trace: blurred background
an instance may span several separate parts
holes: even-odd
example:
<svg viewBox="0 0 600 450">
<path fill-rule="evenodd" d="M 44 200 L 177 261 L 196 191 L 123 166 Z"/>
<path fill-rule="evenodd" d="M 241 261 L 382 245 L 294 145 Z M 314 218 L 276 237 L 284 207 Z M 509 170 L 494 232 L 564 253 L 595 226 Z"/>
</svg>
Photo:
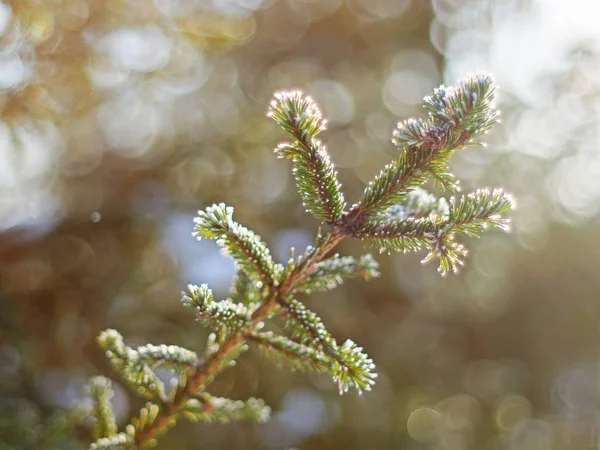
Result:
<svg viewBox="0 0 600 450">
<path fill-rule="evenodd" d="M 84 385 L 92 374 L 115 376 L 93 339 L 102 328 L 117 328 L 131 345 L 168 342 L 201 351 L 206 333 L 178 301 L 184 284 L 206 282 L 220 295 L 226 297 L 234 266 L 211 242 L 197 242 L 190 236 L 195 212 L 218 200 L 234 205 L 237 219 L 262 235 L 279 261 L 286 261 L 289 247 L 302 248 L 313 241 L 318 223 L 302 210 L 288 163 L 275 159 L 271 148 L 285 136 L 264 115 L 275 90 L 297 88 L 313 95 L 331 124 L 324 136 L 350 203 L 358 198 L 364 186 L 396 153 L 389 140 L 396 121 L 423 113 L 420 102 L 433 88 L 478 70 L 492 73 L 499 83 L 503 121 L 489 136 L 487 148 L 461 150 L 451 163 L 467 191 L 483 185 L 504 187 L 518 199 L 512 235 L 491 232 L 470 246 L 468 265 L 460 275 L 441 279 L 434 265 L 419 265 L 422 255 L 380 255 L 382 279 L 350 282 L 338 290 L 305 299 L 340 341 L 349 337 L 360 343 L 377 363 L 379 378 L 374 390 L 366 395 L 340 397 L 329 377 L 288 373 L 251 350 L 210 388 L 212 393 L 239 398 L 262 396 L 273 408 L 273 420 L 265 425 L 196 425 L 183 423 L 160 441 L 159 449 L 251 449 L 556 450 L 600 447 L 600 227 L 600 2 L 590 0 L 2 0 L 0 8 L 0 449 L 84 449 L 90 438 L 89 423 L 47 445 L 38 439 L 51 413 L 85 403 Z M 114 401 L 121 425 L 140 405 L 119 384 Z M 366 251 L 360 243 L 343 242 L 338 251 L 357 256 Z"/>
</svg>

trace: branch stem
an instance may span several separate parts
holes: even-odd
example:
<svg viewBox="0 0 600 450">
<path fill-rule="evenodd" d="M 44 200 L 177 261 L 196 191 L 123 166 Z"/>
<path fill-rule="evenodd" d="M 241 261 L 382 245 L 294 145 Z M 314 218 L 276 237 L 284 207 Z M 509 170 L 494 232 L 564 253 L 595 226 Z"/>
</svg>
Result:
<svg viewBox="0 0 600 450">
<path fill-rule="evenodd" d="M 162 430 L 166 428 L 177 415 L 188 399 L 195 397 L 202 390 L 207 386 L 210 377 L 216 375 L 223 367 L 223 362 L 242 345 L 247 341 L 248 329 L 231 334 L 216 352 L 212 355 L 200 366 L 192 370 L 188 375 L 188 382 L 176 394 L 171 402 L 163 406 L 154 422 L 144 429 L 136 433 L 135 438 L 136 447 L 141 448 Z M 262 304 L 252 315 L 249 330 L 257 327 L 263 320 L 269 316 L 278 303 L 278 299 L 285 297 L 292 292 L 297 283 L 311 274 L 314 269 L 315 264 L 325 257 L 345 236 L 340 230 L 335 229 L 327 236 L 313 250 L 278 286 L 272 287 Z"/>
</svg>

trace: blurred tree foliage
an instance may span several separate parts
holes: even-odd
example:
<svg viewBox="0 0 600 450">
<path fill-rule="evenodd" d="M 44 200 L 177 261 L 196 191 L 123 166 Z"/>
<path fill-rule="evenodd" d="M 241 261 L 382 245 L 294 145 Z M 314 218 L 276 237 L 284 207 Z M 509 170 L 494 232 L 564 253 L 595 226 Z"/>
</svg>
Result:
<svg viewBox="0 0 600 450">
<path fill-rule="evenodd" d="M 5 0 L 0 3 L 0 229 L 0 448 L 77 448 L 92 435 L 87 423 L 61 434 L 70 417 L 56 417 L 56 411 L 85 403 L 83 384 L 92 373 L 113 374 L 93 340 L 99 330 L 112 326 L 127 335 L 131 346 L 150 341 L 181 345 L 205 340 L 177 300 L 182 283 L 206 281 L 223 293 L 234 272 L 213 246 L 200 243 L 190 248 L 189 228 L 194 211 L 227 197 L 241 222 L 254 224 L 281 263 L 290 246 L 302 247 L 315 237 L 306 233 L 317 223 L 298 209 L 293 178 L 278 166 L 270 151 L 278 137 L 264 117 L 268 100 L 274 90 L 300 88 L 317 98 L 330 122 L 328 145 L 349 198 L 358 198 L 363 186 L 390 158 L 389 137 L 398 118 L 420 115 L 420 99 L 444 79 L 440 20 L 461 2 L 408 0 Z M 492 234 L 471 252 L 470 267 L 459 278 L 439 280 L 434 267 L 422 267 L 409 257 L 385 259 L 379 284 L 353 284 L 315 297 L 309 305 L 324 318 L 334 336 L 354 336 L 378 363 L 378 387 L 364 398 L 338 397 L 336 389 L 316 378 L 285 376 L 251 353 L 214 385 L 219 394 L 236 398 L 263 397 L 274 409 L 273 421 L 265 425 L 183 426 L 160 442 L 163 448 L 260 448 L 547 449 L 571 449 L 598 445 L 598 334 L 597 217 L 584 222 L 553 207 L 538 191 L 558 179 L 541 177 L 551 166 L 515 153 L 464 153 L 454 167 L 460 178 L 505 186 L 523 199 L 513 238 Z M 141 406 L 115 384 L 117 421 L 122 421 Z M 359 254 L 361 244 L 344 244 L 343 254 Z M 565 80 L 568 90 L 581 79 L 576 71 Z M 514 111 L 522 107 L 514 95 L 505 101 Z M 491 136 L 495 149 L 505 142 L 500 132 Z M 483 24 L 483 15 L 466 19 Z M 512 109 L 502 107 L 510 123 Z"/>
</svg>

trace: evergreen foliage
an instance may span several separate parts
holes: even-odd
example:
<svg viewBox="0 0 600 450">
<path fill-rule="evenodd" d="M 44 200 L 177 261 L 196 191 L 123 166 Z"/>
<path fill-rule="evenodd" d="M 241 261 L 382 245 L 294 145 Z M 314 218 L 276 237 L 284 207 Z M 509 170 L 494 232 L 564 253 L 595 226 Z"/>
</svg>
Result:
<svg viewBox="0 0 600 450">
<path fill-rule="evenodd" d="M 90 380 L 89 385 L 90 393 L 94 401 L 93 415 L 95 420 L 94 433 L 94 438 L 97 440 L 106 437 L 114 437 L 117 433 L 117 427 L 110 400 L 114 394 L 112 390 L 111 381 L 103 376 L 96 376 Z"/>
<path fill-rule="evenodd" d="M 212 331 L 200 359 L 195 352 L 172 345 L 146 345 L 133 349 L 125 344 L 120 334 L 114 330 L 103 331 L 98 339 L 113 367 L 133 390 L 148 402 L 122 431 L 118 431 L 110 401 L 112 393 L 109 379 L 95 376 L 90 383 L 90 391 L 94 399 L 95 439 L 92 449 L 128 449 L 149 447 L 179 419 L 221 423 L 237 420 L 263 422 L 269 418 L 270 410 L 261 399 L 243 401 L 211 396 L 206 389 L 220 372 L 231 367 L 252 343 L 278 364 L 287 364 L 291 369 L 328 373 L 342 393 L 354 390 L 359 393 L 370 390 L 376 379 L 374 363 L 360 347 L 349 339 L 339 345 L 318 315 L 308 309 L 298 296 L 316 291 L 328 291 L 342 284 L 345 279 L 360 277 L 367 280 L 379 276 L 377 263 L 369 253 L 358 258 L 328 254 L 344 238 L 354 238 L 373 244 L 383 251 L 427 251 L 424 262 L 437 258 L 440 272 L 456 271 L 467 252 L 456 236 L 476 237 L 490 226 L 508 230 L 509 221 L 502 214 L 514 206 L 512 199 L 500 189 L 480 189 L 473 193 L 446 200 L 429 193 L 421 186 L 428 180 L 452 192 L 458 191 L 458 182 L 448 170 L 448 160 L 459 148 L 480 143 L 479 138 L 496 122 L 497 112 L 493 107 L 494 85 L 488 76 L 466 78 L 456 89 L 441 87 L 425 100 L 427 119 L 407 120 L 399 123 L 392 140 L 399 150 L 398 157 L 382 169 L 366 187 L 361 199 L 348 210 L 335 171 L 324 146 L 315 136 L 326 129 L 326 123 L 314 102 L 297 91 L 276 94 L 268 115 L 292 137 L 293 141 L 276 147 L 277 155 L 292 160 L 299 193 L 306 209 L 315 217 L 330 226 L 331 231 L 324 235 L 319 231 L 316 242 L 296 258 L 292 249 L 287 266 L 275 263 L 267 246 L 255 233 L 233 220 L 233 208 L 220 203 L 199 212 L 193 234 L 200 239 L 214 239 L 234 258 L 238 269 L 231 291 L 231 298 L 216 300 L 207 285 L 190 285 L 181 302 L 194 311 L 198 320 Z M 281 314 L 290 336 L 263 330 L 266 320 Z M 174 377 L 171 389 L 166 389 L 156 369 L 170 370 Z"/>
<path fill-rule="evenodd" d="M 326 129 L 326 122 L 322 117 L 321 112 L 310 97 L 305 97 L 299 91 L 277 93 L 272 103 L 268 116 L 277 122 L 295 140 L 290 143 L 282 143 L 274 150 L 279 157 L 290 159 L 294 161 L 294 173 L 299 191 L 305 208 L 318 219 L 330 223 L 335 223 L 341 216 L 346 205 L 337 176 L 325 147 L 315 136 Z"/>
<path fill-rule="evenodd" d="M 187 401 L 183 409 L 183 415 L 190 420 L 196 422 L 211 422 L 226 423 L 238 420 L 249 420 L 261 423 L 268 421 L 271 411 L 262 399 L 251 398 L 245 401 L 237 400 L 233 400 L 221 397 L 214 397 L 206 393 L 204 393 L 197 398 L 194 398 Z"/>
<path fill-rule="evenodd" d="M 347 392 L 352 386 L 360 393 L 364 390 L 369 390 L 377 375 L 372 371 L 375 367 L 372 361 L 366 354 L 362 353 L 362 349 L 349 340 L 340 347 L 329 333 L 320 318 L 313 312 L 307 309 L 303 303 L 295 299 L 283 302 L 284 318 L 287 324 L 292 330 L 292 338 L 303 345 L 312 347 L 321 353 L 320 357 L 328 363 L 328 370 L 333 379 L 338 385 L 340 393 Z"/>
<path fill-rule="evenodd" d="M 380 276 L 379 275 L 377 263 L 369 253 L 362 256 L 357 260 L 350 256 L 341 257 L 337 254 L 332 257 L 315 264 L 312 273 L 305 278 L 294 290 L 295 293 L 305 293 L 309 294 L 315 291 L 328 291 L 333 289 L 342 284 L 345 279 L 360 277 L 366 280 Z"/>
<path fill-rule="evenodd" d="M 456 90 L 442 86 L 434 91 L 433 95 L 425 98 L 425 107 L 429 112 L 428 119 L 409 119 L 399 123 L 393 134 L 393 142 L 401 151 L 399 158 L 386 166 L 366 188 L 362 200 L 352 208 L 351 216 L 366 217 L 386 209 L 391 206 L 403 203 L 409 192 L 431 178 L 440 186 L 451 191 L 458 191 L 458 183 L 447 167 L 447 163 L 454 151 L 465 146 L 479 144 L 477 138 L 486 133 L 496 121 L 498 113 L 493 107 L 494 87 L 492 80 L 486 76 L 476 76 L 462 81 Z"/>
<path fill-rule="evenodd" d="M 199 239 L 205 238 L 213 239 L 229 253 L 241 267 L 241 269 L 268 284 L 275 281 L 276 267 L 267 247 L 255 233 L 233 221 L 233 208 L 222 203 L 209 207 L 204 211 L 200 211 L 198 217 L 194 220 L 196 224 L 194 234 Z"/>
<path fill-rule="evenodd" d="M 250 316 L 248 307 L 242 303 L 238 303 L 228 299 L 215 302 L 211 291 L 205 283 L 199 287 L 192 285 L 188 286 L 189 295 L 183 293 L 182 302 L 185 306 L 195 309 L 197 313 L 197 319 L 202 322 L 207 326 L 211 326 L 216 329 L 222 326 L 232 329 L 241 330 L 249 323 Z"/>
<path fill-rule="evenodd" d="M 279 365 L 287 364 L 292 371 L 301 371 L 306 372 L 311 370 L 315 372 L 326 372 L 328 369 L 327 361 L 323 353 L 310 346 L 299 343 L 285 336 L 276 335 L 272 332 L 262 332 L 260 333 L 253 333 L 247 336 L 249 340 L 257 345 L 259 349 L 272 359 Z"/>
</svg>

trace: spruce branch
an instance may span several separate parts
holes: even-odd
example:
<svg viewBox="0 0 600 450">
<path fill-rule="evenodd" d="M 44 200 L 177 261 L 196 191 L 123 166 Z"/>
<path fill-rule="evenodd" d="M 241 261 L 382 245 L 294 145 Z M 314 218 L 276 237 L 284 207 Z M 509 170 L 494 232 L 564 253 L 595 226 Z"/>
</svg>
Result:
<svg viewBox="0 0 600 450">
<path fill-rule="evenodd" d="M 324 353 L 310 346 L 298 343 L 284 336 L 278 336 L 271 332 L 261 332 L 247 335 L 246 338 L 257 345 L 260 350 L 262 351 L 279 366 L 286 365 L 293 371 L 297 371 L 306 372 L 310 371 L 317 372 L 329 372 L 329 363 Z"/>
<path fill-rule="evenodd" d="M 362 349 L 349 340 L 340 347 L 328 331 L 319 317 L 302 303 L 294 298 L 286 301 L 281 301 L 284 311 L 284 316 L 286 323 L 292 330 L 293 337 L 299 340 L 301 344 L 313 347 L 322 353 L 329 365 L 329 371 L 341 394 L 348 391 L 351 386 L 361 393 L 364 389 L 369 391 L 377 375 L 373 372 L 375 367 L 372 360 L 362 352 Z"/>
<path fill-rule="evenodd" d="M 201 286 L 189 285 L 188 288 L 189 295 L 182 292 L 182 304 L 195 310 L 197 314 L 197 319 L 206 325 L 216 329 L 224 326 L 231 330 L 240 330 L 247 326 L 250 318 L 250 311 L 246 305 L 227 299 L 220 301 L 214 301 L 212 292 L 205 283 Z"/>
<path fill-rule="evenodd" d="M 378 268 L 378 264 L 370 254 L 362 255 L 358 260 L 350 256 L 346 256 L 342 257 L 337 254 L 330 258 L 314 265 L 314 269 L 294 290 L 295 293 L 305 293 L 309 294 L 316 291 L 328 291 L 333 289 L 342 284 L 345 279 L 361 277 L 367 281 L 380 275 Z"/>
<path fill-rule="evenodd" d="M 277 93 L 271 104 L 268 116 L 280 125 L 296 141 L 280 144 L 274 151 L 279 157 L 293 160 L 294 164 L 293 172 L 297 182 L 297 186 L 305 208 L 317 219 L 330 223 L 334 223 L 340 219 L 346 205 L 337 176 L 336 172 L 325 147 L 315 136 L 326 129 L 326 122 L 322 117 L 320 110 L 310 97 L 305 97 L 300 91 Z"/>
<path fill-rule="evenodd" d="M 477 237 L 489 227 L 498 227 L 505 231 L 509 229 L 510 220 L 500 215 L 514 207 L 514 199 L 499 188 L 492 191 L 486 189 L 480 189 L 473 193 L 461 196 L 458 202 L 452 197 L 449 204 L 444 203 L 444 212 L 433 211 L 428 217 L 399 219 L 392 220 L 378 219 L 366 222 L 360 230 L 355 233 L 356 237 L 375 244 L 383 251 L 392 250 L 406 252 L 428 249 L 430 253 L 423 259 L 424 263 L 436 259 L 440 261 L 439 271 L 444 274 L 450 271 L 456 272 L 464 263 L 463 259 L 467 252 L 465 247 L 455 241 L 455 234 L 462 234 L 472 237 Z"/>
<path fill-rule="evenodd" d="M 479 139 L 498 118 L 493 106 L 494 88 L 489 77 L 475 76 L 464 81 L 455 89 L 441 87 L 425 100 L 428 118 L 400 122 L 393 136 L 393 143 L 401 149 L 398 158 L 386 166 L 365 189 L 361 200 L 347 212 L 335 171 L 324 146 L 315 138 L 327 126 L 315 104 L 298 92 L 277 94 L 268 114 L 294 138 L 293 142 L 280 145 L 276 150 L 279 156 L 292 159 L 298 188 L 305 207 L 317 218 L 328 223 L 332 231 L 323 235 L 319 231 L 316 241 L 297 260 L 292 250 L 287 266 L 275 264 L 267 247 L 256 234 L 233 221 L 233 208 L 218 203 L 198 213 L 194 234 L 199 238 L 215 239 L 236 261 L 238 269 L 230 298 L 216 302 L 209 287 L 190 285 L 182 300 L 183 304 L 193 309 L 201 323 L 212 328 L 200 361 L 194 352 L 171 346 L 143 346 L 135 350 L 125 345 L 121 336 L 114 329 L 103 332 L 98 339 L 114 367 L 139 394 L 151 400 L 126 427 L 126 432 L 99 439 L 91 448 L 138 448 L 152 444 L 182 416 L 197 421 L 224 421 L 244 418 L 261 420 L 267 416 L 265 404 L 253 399 L 243 402 L 212 397 L 205 390 L 223 370 L 234 365 L 251 342 L 277 362 L 288 364 L 292 370 L 309 370 L 329 373 L 342 393 L 354 388 L 359 393 L 370 389 L 376 377 L 373 361 L 350 339 L 339 345 L 318 316 L 295 298 L 296 294 L 332 289 L 350 277 L 370 278 L 378 275 L 377 265 L 369 254 L 359 258 L 327 256 L 344 238 L 354 238 L 373 243 L 382 250 L 429 251 L 423 262 L 438 258 L 441 272 L 455 271 L 462 263 L 467 249 L 455 239 L 457 235 L 477 236 L 488 227 L 508 228 L 508 220 L 502 215 L 515 204 L 502 190 L 481 190 L 450 201 L 430 195 L 420 187 L 429 179 L 451 191 L 458 191 L 458 182 L 448 170 L 448 160 L 458 148 L 479 143 Z M 292 332 L 292 338 L 263 331 L 265 321 L 282 312 L 286 323 Z M 168 397 L 153 368 L 172 368 L 178 375 Z"/>
<path fill-rule="evenodd" d="M 204 211 L 199 211 L 198 216 L 194 219 L 195 225 L 194 234 L 199 240 L 203 238 L 216 239 L 218 244 L 226 249 L 226 250 L 244 270 L 253 275 L 268 285 L 276 282 L 277 269 L 269 250 L 257 234 L 233 221 L 233 208 L 222 203 L 213 205 Z"/>
<path fill-rule="evenodd" d="M 429 236 L 436 232 L 439 223 L 427 217 L 418 219 L 411 218 L 396 220 L 372 220 L 364 223 L 362 227 L 354 233 L 354 237 L 379 247 L 380 252 L 393 250 L 405 253 L 418 251 L 427 247 Z"/>
<path fill-rule="evenodd" d="M 452 191 L 458 190 L 458 184 L 447 168 L 447 161 L 452 155 L 456 147 L 447 147 L 446 136 L 447 132 L 444 128 L 422 120 L 409 119 L 398 123 L 392 139 L 393 143 L 401 149 L 398 159 L 386 165 L 374 179 L 367 186 L 360 202 L 353 206 L 347 216 L 354 221 L 372 216 L 385 210 L 391 206 L 404 202 L 411 191 L 423 185 L 429 177 L 433 177 L 443 187 Z"/>
<path fill-rule="evenodd" d="M 142 364 L 146 364 L 153 369 L 166 369 L 178 373 L 183 373 L 199 364 L 200 361 L 195 352 L 189 350 L 175 345 L 157 345 L 148 344 L 137 348 L 138 361 Z"/>
<path fill-rule="evenodd" d="M 318 350 L 323 351 L 326 347 L 331 354 L 335 351 L 336 343 L 325 327 L 323 323 L 317 314 L 310 310 L 301 302 L 293 298 L 288 300 L 280 300 L 280 303 L 283 307 L 283 317 L 288 328 L 291 328 L 293 338 L 297 340 L 302 344 L 307 345 L 309 344 Z"/>
<path fill-rule="evenodd" d="M 95 376 L 89 382 L 89 391 L 94 401 L 93 404 L 94 428 L 93 433 L 96 440 L 103 438 L 110 438 L 115 436 L 118 430 L 115 420 L 114 414 L 110 400 L 114 395 L 111 382 L 108 378 L 101 376 Z"/>
<path fill-rule="evenodd" d="M 491 191 L 487 189 L 480 189 L 475 192 L 462 197 L 457 204 L 455 198 L 451 199 L 448 218 L 443 228 L 438 229 L 436 234 L 428 236 L 431 250 L 429 254 L 422 262 L 427 262 L 435 258 L 440 260 L 439 271 L 444 274 L 451 270 L 455 273 L 464 263 L 463 259 L 467 252 L 466 248 L 454 240 L 456 234 L 462 234 L 472 237 L 477 237 L 489 227 L 496 227 L 505 231 L 509 231 L 510 219 L 502 217 L 502 213 L 514 208 L 515 204 L 511 196 L 498 189 Z"/>
<path fill-rule="evenodd" d="M 271 410 L 262 399 L 250 398 L 244 401 L 240 400 L 233 400 L 221 397 L 215 397 L 206 393 L 204 393 L 197 398 L 189 399 L 185 404 L 182 410 L 182 416 L 194 422 L 220 423 L 224 424 L 234 421 L 250 421 L 260 423 L 265 423 L 270 419 Z"/>
<path fill-rule="evenodd" d="M 501 216 L 501 214 L 515 207 L 514 199 L 510 195 L 505 193 L 502 189 L 495 189 L 491 191 L 485 188 L 461 197 L 457 205 L 455 198 L 451 199 L 448 220 L 452 227 L 454 232 L 464 234 L 471 237 L 478 237 L 480 233 L 484 231 L 489 227 L 496 227 L 506 231 L 510 231 L 510 219 Z"/>
<path fill-rule="evenodd" d="M 429 112 L 429 116 L 432 123 L 447 128 L 448 132 L 447 138 L 448 146 L 457 147 L 468 145 L 478 145 L 482 143 L 476 139 L 487 133 L 490 128 L 498 121 L 499 112 L 492 106 L 495 98 L 495 86 L 493 80 L 487 75 L 478 74 L 461 80 L 458 87 L 454 88 L 442 86 L 434 90 L 433 94 L 425 98 L 425 107 Z"/>
<path fill-rule="evenodd" d="M 431 151 L 427 152 L 415 152 L 409 153 L 408 151 L 400 155 L 397 160 L 385 166 L 375 178 L 366 188 L 361 201 L 352 208 L 347 217 L 357 222 L 358 218 L 368 217 L 385 210 L 394 205 L 404 201 L 411 187 L 416 187 L 424 183 L 427 179 L 425 171 L 435 153 Z"/>
<path fill-rule="evenodd" d="M 337 383 L 340 394 L 348 392 L 350 388 L 354 388 L 359 394 L 365 391 L 370 391 L 378 375 L 374 372 L 375 366 L 371 358 L 357 345 L 351 340 L 346 340 L 342 346 L 337 348 L 336 354 L 332 356 L 331 360 L 333 366 L 331 371 L 334 382 Z"/>
<path fill-rule="evenodd" d="M 454 191 L 458 190 L 458 183 L 447 167 L 447 161 L 457 149 L 470 145 L 479 144 L 477 138 L 486 133 L 497 120 L 498 114 L 493 105 L 495 90 L 491 78 L 484 75 L 477 75 L 463 80 L 456 89 L 451 89 L 443 86 L 435 90 L 432 96 L 425 98 L 425 107 L 429 112 L 428 119 L 409 119 L 399 123 L 393 134 L 392 142 L 402 150 L 399 159 L 387 165 L 367 187 L 360 202 L 353 206 L 348 215 L 352 222 L 368 219 L 372 215 L 404 201 L 409 191 L 421 185 L 430 177 L 442 187 Z"/>
<path fill-rule="evenodd" d="M 110 363 L 128 385 L 139 395 L 147 399 L 164 399 L 165 395 L 165 391 L 164 384 L 149 366 L 140 361 L 138 352 L 125 345 L 122 337 L 115 329 L 109 329 L 100 333 L 97 340 L 100 345 L 105 351 Z"/>
</svg>

